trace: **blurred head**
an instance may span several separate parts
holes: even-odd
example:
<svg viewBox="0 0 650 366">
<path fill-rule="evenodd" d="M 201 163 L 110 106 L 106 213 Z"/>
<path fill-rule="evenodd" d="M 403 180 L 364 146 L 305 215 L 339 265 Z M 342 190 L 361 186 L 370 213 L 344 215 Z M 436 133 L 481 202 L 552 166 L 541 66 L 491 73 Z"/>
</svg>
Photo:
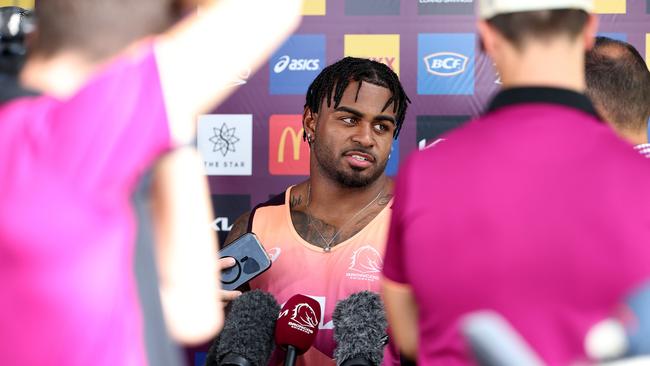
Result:
<svg viewBox="0 0 650 366">
<path fill-rule="evenodd" d="M 374 182 L 383 174 L 390 154 L 393 139 L 397 138 L 404 120 L 409 100 L 396 74 L 386 65 L 366 59 L 347 57 L 323 69 L 307 90 L 303 121 L 305 137 L 312 149 L 312 167 L 316 167 L 326 176 L 348 187 L 362 187 Z"/>
<path fill-rule="evenodd" d="M 50 58 L 60 52 L 75 52 L 90 61 L 100 61 L 112 56 L 136 40 L 166 30 L 179 16 L 177 0 L 46 0 L 38 2 L 35 10 L 38 30 L 35 36 L 32 51 L 36 57 Z"/>
<path fill-rule="evenodd" d="M 579 91 L 584 90 L 584 52 L 592 46 L 598 23 L 598 18 L 590 13 L 593 7 L 593 0 L 479 0 L 479 21 L 477 25 L 481 40 L 481 46 L 496 65 L 505 87 L 528 85 L 559 87 Z"/>
<path fill-rule="evenodd" d="M 568 9 L 582 10 L 587 13 L 591 13 L 594 8 L 593 0 L 528 0 L 524 1 L 516 0 L 479 0 L 478 5 L 478 17 L 482 20 L 488 20 L 500 15 L 534 12 Z"/>
<path fill-rule="evenodd" d="M 590 16 L 585 11 L 576 9 L 555 9 L 553 10 L 543 10 L 501 14 L 496 15 L 486 21 L 490 28 L 499 32 L 501 36 L 519 50 L 523 50 L 529 42 L 539 41 L 543 42 L 558 37 L 565 38 L 570 41 L 575 41 L 582 33 Z"/>
<path fill-rule="evenodd" d="M 588 41 L 592 39 L 597 25 L 597 19 L 589 13 L 593 10 L 593 0 L 479 0 L 478 14 L 480 19 L 478 25 L 482 45 L 491 57 L 497 61 L 500 55 L 509 52 L 522 54 L 532 45 L 544 45 L 549 46 L 559 40 L 572 44 L 582 40 Z M 592 44 L 586 43 L 584 47 L 589 48 Z"/>
<path fill-rule="evenodd" d="M 594 47 L 586 55 L 586 65 L 587 95 L 591 98 L 599 113 L 621 134 L 625 137 L 632 135 L 642 135 L 646 140 L 647 123 L 650 116 L 650 72 L 643 58 L 633 46 L 625 42 L 603 37 L 597 37 Z"/>
</svg>

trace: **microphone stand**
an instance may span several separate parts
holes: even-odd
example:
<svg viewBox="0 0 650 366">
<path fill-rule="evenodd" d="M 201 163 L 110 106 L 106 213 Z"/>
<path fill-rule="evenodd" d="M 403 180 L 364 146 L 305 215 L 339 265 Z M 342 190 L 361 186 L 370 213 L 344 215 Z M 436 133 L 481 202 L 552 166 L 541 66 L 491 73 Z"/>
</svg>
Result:
<svg viewBox="0 0 650 366">
<path fill-rule="evenodd" d="M 297 351 L 295 347 L 290 345 L 288 347 L 287 345 L 287 350 L 285 359 L 284 366 L 293 366 L 296 364 L 297 356 Z"/>
</svg>

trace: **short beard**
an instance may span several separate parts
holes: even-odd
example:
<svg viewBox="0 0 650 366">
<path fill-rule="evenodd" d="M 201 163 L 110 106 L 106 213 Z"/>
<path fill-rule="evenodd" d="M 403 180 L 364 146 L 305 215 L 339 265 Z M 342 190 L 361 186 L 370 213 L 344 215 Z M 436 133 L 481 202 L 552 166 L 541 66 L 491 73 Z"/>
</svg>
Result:
<svg viewBox="0 0 650 366">
<path fill-rule="evenodd" d="M 338 169 L 333 162 L 333 160 L 329 160 L 328 157 L 334 157 L 334 153 L 326 146 L 322 146 L 322 144 L 314 143 L 313 145 L 314 153 L 320 169 L 325 175 L 347 188 L 360 188 L 365 187 L 374 182 L 382 176 L 385 170 L 388 161 L 386 160 L 378 164 L 376 171 L 371 175 L 366 177 L 359 175 L 353 173 L 357 170 L 353 170 L 352 174 L 344 172 Z"/>
</svg>

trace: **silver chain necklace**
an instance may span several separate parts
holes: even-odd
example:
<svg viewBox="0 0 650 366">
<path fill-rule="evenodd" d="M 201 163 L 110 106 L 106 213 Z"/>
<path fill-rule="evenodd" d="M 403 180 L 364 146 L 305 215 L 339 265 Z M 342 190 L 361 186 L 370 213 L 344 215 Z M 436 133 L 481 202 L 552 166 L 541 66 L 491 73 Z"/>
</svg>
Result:
<svg viewBox="0 0 650 366">
<path fill-rule="evenodd" d="M 331 245 L 337 237 L 347 225 L 349 223 L 361 213 L 377 201 L 382 194 L 385 186 L 382 189 L 375 198 L 354 214 L 351 218 L 340 227 L 328 241 L 321 232 L 316 226 L 312 224 L 312 220 L 309 208 L 311 201 L 311 183 L 308 183 L 308 194 L 306 207 L 306 211 L 308 219 L 308 225 L 314 229 L 318 233 L 322 240 L 325 245 L 323 248 L 323 252 L 327 253 L 331 252 Z"/>
</svg>

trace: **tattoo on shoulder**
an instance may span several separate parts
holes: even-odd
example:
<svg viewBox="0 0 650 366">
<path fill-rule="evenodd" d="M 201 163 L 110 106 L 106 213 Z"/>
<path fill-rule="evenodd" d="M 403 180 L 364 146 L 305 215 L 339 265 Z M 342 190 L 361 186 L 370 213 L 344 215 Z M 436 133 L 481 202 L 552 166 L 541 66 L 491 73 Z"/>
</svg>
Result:
<svg viewBox="0 0 650 366">
<path fill-rule="evenodd" d="M 302 202 L 302 196 L 300 195 L 292 195 L 290 199 L 290 208 L 293 208 L 299 206 Z"/>
</svg>

